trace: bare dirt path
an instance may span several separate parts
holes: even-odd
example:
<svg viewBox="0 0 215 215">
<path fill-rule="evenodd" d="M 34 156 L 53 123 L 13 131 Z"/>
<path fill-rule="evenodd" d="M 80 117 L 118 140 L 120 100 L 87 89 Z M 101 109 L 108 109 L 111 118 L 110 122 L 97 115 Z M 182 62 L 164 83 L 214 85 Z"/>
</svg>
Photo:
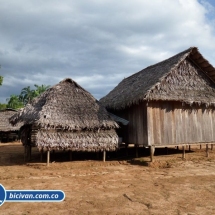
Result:
<svg viewBox="0 0 215 215">
<path fill-rule="evenodd" d="M 0 145 L 0 183 L 8 190 L 28 189 L 39 190 L 55 189 L 64 191 L 66 196 L 64 202 L 54 203 L 13 203 L 5 202 L 0 208 L 0 214 L 18 214 L 22 215 L 35 214 L 49 214 L 53 215 L 58 214 L 149 214 L 174 214 L 187 215 L 197 214 L 202 215 L 215 214 L 215 152 L 210 150 L 210 158 L 205 158 L 205 149 L 196 148 L 193 153 L 188 153 L 185 160 L 181 160 L 181 154 L 174 153 L 174 154 L 155 156 L 155 162 L 148 165 L 149 158 L 145 156 L 138 159 L 104 162 L 95 160 L 67 161 L 56 161 L 51 163 L 50 167 L 46 167 L 46 163 L 39 163 L 39 154 L 35 148 L 33 151 L 32 161 L 28 163 L 23 163 L 23 147 L 18 143 L 1 144 Z M 57 155 L 64 156 L 63 153 Z"/>
</svg>

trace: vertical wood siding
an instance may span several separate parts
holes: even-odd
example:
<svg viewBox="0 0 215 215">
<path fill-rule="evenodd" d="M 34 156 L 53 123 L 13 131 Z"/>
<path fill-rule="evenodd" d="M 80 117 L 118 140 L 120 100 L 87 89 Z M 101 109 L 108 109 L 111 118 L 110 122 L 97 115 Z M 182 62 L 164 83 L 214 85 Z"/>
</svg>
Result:
<svg viewBox="0 0 215 215">
<path fill-rule="evenodd" d="M 123 139 L 123 143 L 124 142 L 128 144 L 135 144 L 146 145 L 148 144 L 147 129 L 147 111 L 146 104 L 147 103 L 143 102 L 138 105 L 134 105 L 126 109 L 116 112 L 114 113 L 117 115 L 129 121 L 129 124 L 126 126 L 121 126 L 120 130 L 119 132 Z"/>
<path fill-rule="evenodd" d="M 150 102 L 147 107 L 148 127 L 148 145 L 158 145 L 179 144 L 186 143 L 193 144 L 191 143 L 215 142 L 215 110 L 208 108 L 196 106 L 182 106 L 182 104 L 178 102 Z"/>
</svg>

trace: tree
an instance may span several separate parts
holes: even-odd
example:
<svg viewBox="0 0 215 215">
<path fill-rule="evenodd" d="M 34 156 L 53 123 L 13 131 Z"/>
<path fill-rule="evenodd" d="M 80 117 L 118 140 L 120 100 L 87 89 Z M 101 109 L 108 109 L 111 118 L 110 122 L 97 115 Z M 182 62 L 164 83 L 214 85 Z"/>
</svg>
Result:
<svg viewBox="0 0 215 215">
<path fill-rule="evenodd" d="M 3 81 L 3 77 L 1 75 L 0 77 L 0 86 L 1 86 Z"/>
<path fill-rule="evenodd" d="M 1 86 L 3 81 L 3 77 L 1 75 L 0 77 L 0 86 Z M 1 69 L 1 64 L 0 67 Z"/>
<path fill-rule="evenodd" d="M 38 96 L 50 87 L 49 85 L 42 85 L 40 86 L 35 84 L 36 89 L 35 90 L 31 90 L 30 86 L 26 87 L 22 89 L 20 95 L 11 95 L 10 98 L 7 99 L 8 105 L 7 103 L 7 108 L 11 108 L 16 109 L 20 108 L 31 102 L 33 99 L 34 98 Z"/>
<path fill-rule="evenodd" d="M 34 86 L 36 87 L 35 92 L 36 96 L 37 96 L 44 92 L 49 88 L 51 87 L 48 85 L 42 85 L 40 86 L 35 84 Z"/>
<path fill-rule="evenodd" d="M 6 99 L 8 103 L 7 103 L 6 107 L 8 108 L 17 109 L 24 107 L 23 103 L 21 102 L 18 95 L 11 95 L 10 98 Z"/>
<path fill-rule="evenodd" d="M 25 105 L 30 102 L 31 102 L 34 97 L 36 97 L 35 92 L 35 90 L 31 90 L 29 85 L 28 87 L 26 87 L 21 90 L 21 94 L 19 96 L 19 100 Z"/>
<path fill-rule="evenodd" d="M 6 109 L 7 105 L 8 104 L 0 103 L 0 110 L 2 110 Z"/>
</svg>

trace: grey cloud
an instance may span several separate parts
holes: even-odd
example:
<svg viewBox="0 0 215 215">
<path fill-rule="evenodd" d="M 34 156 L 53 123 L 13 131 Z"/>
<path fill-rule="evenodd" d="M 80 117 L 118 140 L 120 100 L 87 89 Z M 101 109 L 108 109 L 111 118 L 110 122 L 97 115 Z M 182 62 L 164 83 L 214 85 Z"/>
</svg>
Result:
<svg viewBox="0 0 215 215">
<path fill-rule="evenodd" d="M 169 57 L 192 46 L 198 46 L 203 55 L 214 65 L 215 38 L 214 26 L 205 17 L 208 7 L 204 7 L 195 0 L 189 1 L 189 5 L 186 0 L 170 1 L 146 1 L 136 0 L 132 1 L 126 0 L 122 2 L 110 0 L 98 1 L 94 0 L 88 1 L 84 0 L 76 1 L 62 1 L 50 0 L 44 1 L 40 0 L 36 1 L 27 0 L 15 1 L 17 0 L 3 1 L 1 3 L 0 12 L 1 26 L 0 43 L 0 62 L 2 66 L 0 73 L 5 79 L 3 84 L 0 88 L 0 102 L 4 102 L 12 94 L 18 94 L 23 87 L 41 84 L 53 85 L 67 77 L 71 77 L 88 90 L 98 99 L 106 94 L 124 78 L 152 64 Z"/>
</svg>

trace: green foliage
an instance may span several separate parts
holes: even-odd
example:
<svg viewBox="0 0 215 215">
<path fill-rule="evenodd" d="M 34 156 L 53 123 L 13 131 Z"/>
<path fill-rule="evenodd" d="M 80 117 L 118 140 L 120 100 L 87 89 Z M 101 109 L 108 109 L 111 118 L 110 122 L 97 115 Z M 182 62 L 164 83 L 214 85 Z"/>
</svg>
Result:
<svg viewBox="0 0 215 215">
<path fill-rule="evenodd" d="M 40 86 L 35 84 L 36 89 L 32 90 L 31 91 L 30 86 L 26 87 L 21 90 L 21 94 L 19 96 L 19 100 L 25 105 L 31 102 L 34 98 L 38 96 L 49 88 L 51 86 L 42 85 Z"/>
<path fill-rule="evenodd" d="M 35 84 L 34 86 L 36 87 L 35 91 L 35 95 L 37 96 L 41 94 L 47 90 L 47 89 L 51 87 L 48 85 L 42 85 L 40 86 Z"/>
<path fill-rule="evenodd" d="M 7 99 L 7 103 L 8 102 L 6 106 L 8 108 L 18 109 L 23 107 L 27 104 L 31 102 L 34 98 L 38 96 L 50 87 L 51 86 L 45 85 L 41 85 L 41 86 L 34 84 L 36 85 L 34 85 L 36 89 L 32 90 L 31 90 L 30 86 L 28 86 L 22 89 L 20 95 L 11 95 L 10 98 Z"/>
<path fill-rule="evenodd" d="M 3 77 L 1 75 L 0 77 L 0 86 L 1 86 L 3 81 Z"/>
<path fill-rule="evenodd" d="M 22 100 L 21 102 L 18 95 L 11 95 L 10 98 L 7 99 L 7 103 L 8 102 L 6 106 L 7 108 L 18 109 L 24 107 L 23 102 L 22 104 Z"/>
<path fill-rule="evenodd" d="M 34 97 L 36 97 L 35 95 L 35 91 L 30 89 L 30 86 L 29 86 L 27 87 L 26 87 L 21 90 L 21 94 L 19 96 L 19 100 L 25 105 L 30 102 L 31 102 Z"/>
<path fill-rule="evenodd" d="M 0 86 L 1 86 L 3 81 L 3 77 L 1 75 L 0 77 Z M 0 67 L 1 69 L 1 64 Z"/>
<path fill-rule="evenodd" d="M 0 110 L 2 110 L 6 109 L 7 105 L 8 104 L 4 104 L 0 103 Z"/>
</svg>

